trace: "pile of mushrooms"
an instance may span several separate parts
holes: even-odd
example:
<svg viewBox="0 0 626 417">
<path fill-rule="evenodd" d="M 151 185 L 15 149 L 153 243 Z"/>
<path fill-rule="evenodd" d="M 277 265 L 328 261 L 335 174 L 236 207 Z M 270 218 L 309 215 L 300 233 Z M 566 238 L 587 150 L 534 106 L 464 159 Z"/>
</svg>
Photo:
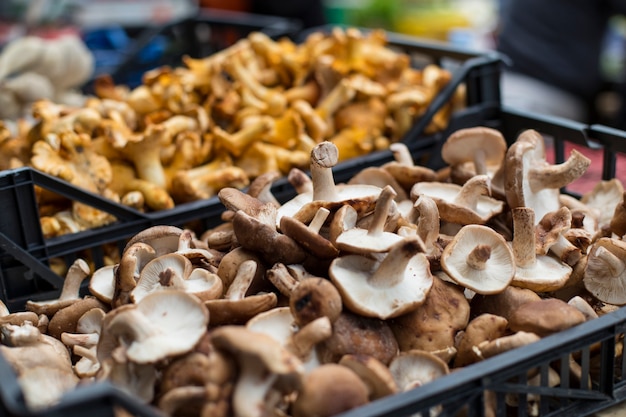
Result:
<svg viewBox="0 0 626 417">
<path fill-rule="evenodd" d="M 40 100 L 32 104 L 32 120 L 19 120 L 17 132 L 0 124 L 0 170 L 29 166 L 67 181 L 79 188 L 143 211 L 168 210 L 177 204 L 213 197 L 223 187 L 243 188 L 260 175 L 272 171 L 286 176 L 292 168 L 308 169 L 308 155 L 316 144 L 328 139 L 337 145 L 342 159 L 355 158 L 387 147 L 402 138 L 451 78 L 450 72 L 434 64 L 418 69 L 412 67 L 409 55 L 391 48 L 383 31 L 362 32 L 354 28 L 312 33 L 299 45 L 288 39 L 274 40 L 259 32 L 252 33 L 226 49 L 205 58 L 195 59 L 186 56 L 181 67 L 160 67 L 144 74 L 142 84 L 134 88 L 115 84 L 105 76 L 97 79 L 94 96 L 88 98 L 81 108 Z M 83 204 L 69 201 L 44 190 L 37 190 L 44 236 L 51 237 L 106 225 L 116 220 L 113 216 Z M 462 99 L 460 90 L 458 95 L 441 109 L 426 129 L 430 133 L 445 128 L 451 111 Z"/>
<path fill-rule="evenodd" d="M 605 314 L 626 303 L 625 193 L 619 180 L 603 181 L 579 200 L 558 191 L 584 173 L 591 161 L 575 150 L 565 163 L 554 165 L 545 160 L 544 141 L 535 130 L 526 130 L 508 147 L 499 131 L 482 127 L 459 130 L 449 138 L 441 156 L 451 165 L 438 172 L 414 165 L 400 144 L 394 147 L 398 160 L 361 172 L 346 184 L 335 184 L 331 168 L 339 161 L 337 145 L 325 140 L 310 152 L 310 177 L 295 168 L 288 176 L 299 194 L 282 205 L 268 191 L 267 178 L 260 179 L 266 191 L 253 194 L 228 186 L 217 194 L 224 205 L 223 224 L 201 232 L 166 225 L 147 228 L 128 241 L 118 264 L 89 272 L 80 258 L 69 270 L 61 296 L 55 300 L 27 303 L 25 312 L 3 312 L 0 318 L 1 354 L 13 365 L 29 406 L 39 410 L 62 399 L 62 394 L 83 384 L 104 380 L 172 416 L 330 416 L 403 391 L 417 389 L 434 379 Z M 462 161 L 449 149 L 455 141 L 474 157 Z M 89 276 L 89 296 L 78 297 L 77 288 Z M 571 376 L 581 367 L 572 356 Z M 45 364 L 34 374 L 32 360 Z M 61 380 L 52 391 L 45 383 Z M 529 397 L 529 414 L 537 413 Z M 409 185 L 406 178 L 421 178 Z"/>
</svg>

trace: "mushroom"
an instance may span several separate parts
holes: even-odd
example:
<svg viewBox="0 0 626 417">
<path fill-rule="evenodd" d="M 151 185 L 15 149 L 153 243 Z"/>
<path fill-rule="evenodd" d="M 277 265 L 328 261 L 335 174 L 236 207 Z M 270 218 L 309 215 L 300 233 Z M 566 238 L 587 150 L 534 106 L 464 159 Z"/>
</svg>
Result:
<svg viewBox="0 0 626 417">
<path fill-rule="evenodd" d="M 516 265 L 515 275 L 510 285 L 531 289 L 537 292 L 545 292 L 557 290 L 565 285 L 572 272 L 571 267 L 548 255 L 536 255 L 534 210 L 529 207 L 518 207 L 512 209 L 513 225 L 514 229 L 512 247 Z"/>
<path fill-rule="evenodd" d="M 376 317 L 384 320 L 401 315 L 415 309 L 425 301 L 432 285 L 433 279 L 430 270 L 428 261 L 423 253 L 418 253 L 421 246 L 417 237 L 408 237 L 395 244 L 381 261 L 357 255 L 348 255 L 337 258 L 331 264 L 328 273 L 342 295 L 344 305 L 351 310 L 367 317 Z"/>
<path fill-rule="evenodd" d="M 492 229 L 482 225 L 466 225 L 455 235 L 452 241 L 447 245 L 442 254 L 440 260 L 442 268 L 456 283 L 470 289 L 478 294 L 488 294 L 501 292 L 508 286 L 515 274 L 515 262 L 513 252 L 503 237 Z"/>
<path fill-rule="evenodd" d="M 454 367 L 463 367 L 482 360 L 482 358 L 476 354 L 475 347 L 481 344 L 507 335 L 507 331 L 508 323 L 507 319 L 497 315 L 486 313 L 478 316 L 470 321 L 465 330 L 460 333 L 457 345 L 457 354 L 454 359 Z"/>
<path fill-rule="evenodd" d="M 79 295 L 82 283 L 90 274 L 90 269 L 87 263 L 83 259 L 78 258 L 71 265 L 66 275 L 60 295 L 57 299 L 41 301 L 28 300 L 25 305 L 26 309 L 36 313 L 37 315 L 44 314 L 51 317 L 59 310 L 72 304 L 80 299 Z"/>
<path fill-rule="evenodd" d="M 405 352 L 401 352 L 389 363 L 389 369 L 393 376 L 400 391 L 406 391 L 420 387 L 450 373 L 449 366 L 441 359 L 429 352 L 417 350 L 412 350 Z"/>
<path fill-rule="evenodd" d="M 512 286 L 508 286 L 502 292 L 488 295 L 481 295 L 479 294 L 472 298 L 471 303 L 471 310 L 474 316 L 487 313 L 498 315 L 508 320 L 521 304 L 540 300 L 541 298 L 537 293 L 529 289 Z"/>
<path fill-rule="evenodd" d="M 141 271 L 135 287 L 130 291 L 130 298 L 134 303 L 138 303 L 149 294 L 156 291 L 177 289 L 194 295 L 203 301 L 214 299 L 222 296 L 223 284 L 218 275 L 202 268 L 194 267 L 189 259 L 180 253 L 168 253 L 155 258 L 148 262 Z"/>
<path fill-rule="evenodd" d="M 278 210 L 277 217 L 277 226 L 280 226 L 280 218 L 286 215 L 297 219 L 303 222 L 308 222 L 315 214 L 320 207 L 325 207 L 333 212 L 345 204 L 350 204 L 361 214 L 371 211 L 381 191 L 379 187 L 367 185 L 335 185 L 332 169 L 338 162 L 338 151 L 336 146 L 330 142 L 321 142 L 311 152 L 311 173 L 313 188 L 313 193 L 301 193 L 281 206 Z"/>
<path fill-rule="evenodd" d="M 536 226 L 536 236 L 535 240 L 536 246 L 536 253 L 539 255 L 545 255 L 550 251 L 556 255 L 561 261 L 573 267 L 578 263 L 583 255 L 581 250 L 575 245 L 569 241 L 565 235 L 570 228 L 572 219 L 571 211 L 566 207 L 562 207 L 556 211 L 547 213 Z"/>
<path fill-rule="evenodd" d="M 339 364 L 347 367 L 357 374 L 368 387 L 368 397 L 370 401 L 378 399 L 398 393 L 399 389 L 388 367 L 377 359 L 369 356 L 357 354 L 346 354 L 340 359 Z"/>
<path fill-rule="evenodd" d="M 559 332 L 585 322 L 586 318 L 577 308 L 561 300 L 554 298 L 548 298 L 523 304 L 514 311 L 509 320 L 509 327 L 514 331 L 523 331 L 537 334 L 538 336 L 542 337 Z"/>
<path fill-rule="evenodd" d="M 330 417 L 369 403 L 368 394 L 368 388 L 358 375 L 349 368 L 338 364 L 328 363 L 316 368 L 304 377 L 301 388 L 291 409 L 293 417 L 306 417 L 311 416 Z"/>
<path fill-rule="evenodd" d="M 476 175 L 483 175 L 488 174 L 488 166 L 495 166 L 496 170 L 503 162 L 507 149 L 506 141 L 500 132 L 494 129 L 481 126 L 458 130 L 449 136 L 444 143 L 441 150 L 441 157 L 450 166 L 454 166 L 469 162 L 474 165 L 474 170 Z"/>
<path fill-rule="evenodd" d="M 127 241 L 123 253 L 135 243 L 140 242 L 145 243 L 153 248 L 157 257 L 163 254 L 175 252 L 178 248 L 181 233 L 183 232 L 183 229 L 175 226 L 163 225 L 159 225 L 149 227 L 136 234 Z"/>
<path fill-rule="evenodd" d="M 77 385 L 79 381 L 73 370 L 69 354 L 66 347 L 58 340 L 46 335 L 41 334 L 38 329 L 28 322 L 20 326 L 9 324 L 2 325 L 1 330 L 3 340 L 6 345 L 0 345 L 0 353 L 11 366 L 15 374 L 27 407 L 33 411 L 44 410 L 58 403 L 63 395 L 73 390 Z"/>
<path fill-rule="evenodd" d="M 124 354 L 130 361 L 139 364 L 145 364 L 154 363 L 170 356 L 180 355 L 190 351 L 200 339 L 206 331 L 209 319 L 209 313 L 198 298 L 186 292 L 177 290 L 169 290 L 149 293 L 138 304 L 130 304 L 123 308 L 116 309 L 117 313 L 102 329 L 109 339 L 118 339 L 125 345 Z M 100 338 L 99 351 L 105 339 Z"/>
<path fill-rule="evenodd" d="M 470 311 L 470 306 L 461 289 L 455 284 L 444 281 L 434 276 L 432 287 L 424 303 L 413 311 L 390 320 L 389 325 L 393 331 L 401 352 L 415 349 L 432 352 L 443 351 L 454 346 L 455 337 L 458 331 L 465 329 L 469 321 Z"/>
<path fill-rule="evenodd" d="M 592 161 L 574 149 L 566 162 L 556 165 L 549 164 L 546 160 L 544 139 L 537 131 L 529 129 L 521 133 L 515 142 L 509 148 L 506 153 L 505 188 L 506 200 L 510 208 L 525 207 L 533 208 L 535 215 L 535 225 L 546 213 L 560 209 L 559 189 L 566 186 L 584 174 Z"/>
<path fill-rule="evenodd" d="M 623 201 L 624 188 L 621 182 L 618 178 L 614 178 L 606 181 L 598 181 L 595 185 L 592 190 L 582 195 L 580 202 L 586 206 L 591 211 L 595 214 L 594 216 L 598 221 L 598 228 L 602 229 L 611 224 L 612 217 L 614 217 L 614 213 L 617 208 Z"/>
<path fill-rule="evenodd" d="M 339 249 L 331 242 L 320 234 L 320 230 L 330 213 L 328 209 L 321 207 L 308 225 L 298 220 L 287 216 L 283 216 L 280 221 L 280 229 L 283 234 L 292 238 L 312 255 L 317 258 L 322 259 L 328 259 L 335 258 L 339 253 Z"/>
<path fill-rule="evenodd" d="M 302 384 L 303 366 L 300 360 L 270 336 L 247 329 L 245 326 L 225 325 L 217 328 L 212 331 L 210 336 L 212 344 L 220 351 L 234 359 L 239 370 L 232 397 L 233 415 L 244 417 L 261 417 L 271 412 L 283 395 L 287 395 L 299 390 Z"/>
<path fill-rule="evenodd" d="M 154 247 L 146 243 L 139 241 L 127 245 L 123 252 L 120 260 L 117 266 L 114 270 L 114 290 L 110 305 L 114 308 L 131 302 L 130 297 L 131 291 L 135 288 L 141 272 L 145 265 L 156 257 L 156 252 Z M 134 236 L 145 234 L 145 230 Z M 158 230 L 152 228 L 151 232 L 157 232 Z M 156 244 L 157 249 L 161 244 Z"/>
<path fill-rule="evenodd" d="M 355 227 L 345 231 L 338 236 L 336 240 L 336 244 L 339 249 L 347 252 L 361 254 L 387 252 L 394 245 L 403 239 L 399 234 L 384 231 L 384 225 L 387 218 L 394 203 L 394 197 L 397 195 L 391 186 L 387 185 L 381 191 L 376 204 L 374 214 L 371 223 L 367 229 Z"/>
<path fill-rule="evenodd" d="M 277 302 L 277 295 L 271 292 L 261 293 L 245 296 L 256 275 L 257 263 L 253 260 L 245 260 L 237 267 L 237 273 L 232 282 L 228 287 L 223 297 L 218 299 L 206 300 L 204 304 L 211 316 L 211 326 L 216 326 L 226 324 L 242 324 L 246 322 L 255 315 L 268 310 L 276 306 Z"/>
<path fill-rule="evenodd" d="M 626 304 L 626 291 L 624 291 L 626 272 L 626 242 L 611 238 L 604 237 L 599 239 L 591 245 L 587 259 L 587 263 L 584 272 L 583 282 L 586 289 L 595 297 L 599 300 L 605 303 L 617 305 L 621 305 Z"/>
<path fill-rule="evenodd" d="M 391 174 L 405 190 L 409 191 L 416 183 L 424 181 L 436 181 L 436 173 L 431 169 L 420 165 L 416 165 L 408 147 L 405 143 L 398 142 L 390 144 L 389 148 L 394 157 L 394 161 L 383 164 L 381 168 L 385 170 Z"/>
<path fill-rule="evenodd" d="M 410 195 L 414 198 L 423 194 L 428 196 L 436 202 L 441 220 L 451 223 L 463 225 L 472 224 L 485 224 L 493 217 L 502 212 L 505 203 L 488 196 L 490 192 L 490 178 L 486 175 L 475 175 L 462 186 L 450 183 L 434 182 L 419 182 L 412 187 Z"/>
<path fill-rule="evenodd" d="M 337 363 L 345 354 L 361 354 L 373 357 L 387 365 L 398 354 L 398 344 L 387 321 L 367 317 L 344 310 L 333 323 L 332 327 L 333 331 L 331 336 L 316 346 L 321 363 Z"/>
</svg>

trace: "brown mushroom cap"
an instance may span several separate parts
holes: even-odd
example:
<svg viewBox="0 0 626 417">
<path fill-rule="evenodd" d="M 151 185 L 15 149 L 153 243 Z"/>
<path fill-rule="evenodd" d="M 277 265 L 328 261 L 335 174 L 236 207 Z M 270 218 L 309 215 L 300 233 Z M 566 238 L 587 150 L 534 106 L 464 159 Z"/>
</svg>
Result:
<svg viewBox="0 0 626 417">
<path fill-rule="evenodd" d="M 332 323 L 340 316 L 343 304 L 340 293 L 330 280 L 316 277 L 317 278 L 308 278 L 301 281 L 293 288 L 289 297 L 289 307 L 296 323 L 301 326 L 321 317 L 328 317 Z"/>
<path fill-rule="evenodd" d="M 361 316 L 345 310 L 333 324 L 333 332 L 330 338 L 320 343 L 317 348 L 321 363 L 338 362 L 346 354 L 362 354 L 374 357 L 386 365 L 398 354 L 398 344 L 387 322 L 382 320 Z"/>
<path fill-rule="evenodd" d="M 466 225 L 458 232 L 444 250 L 440 260 L 442 268 L 455 282 L 480 294 L 488 294 L 501 292 L 509 285 L 515 273 L 515 263 L 513 253 L 506 241 L 502 236 L 489 227 L 480 225 Z"/>
<path fill-rule="evenodd" d="M 523 304 L 514 312 L 510 318 L 509 323 L 510 328 L 514 331 L 524 331 L 534 333 L 543 337 L 564 330 L 582 323 L 586 321 L 585 317 L 579 310 L 563 301 L 555 298 L 549 298 L 533 302 Z"/>
<path fill-rule="evenodd" d="M 320 259 L 329 259 L 335 257 L 340 253 L 334 244 L 320 234 L 319 231 L 325 219 L 321 220 L 321 224 L 314 226 L 318 217 L 319 213 L 325 213 L 327 217 L 330 212 L 324 208 L 320 208 L 314 218 L 308 226 L 302 222 L 293 218 L 287 216 L 283 216 L 280 221 L 280 229 L 283 234 L 290 237 L 302 246 L 312 255 Z"/>
<path fill-rule="evenodd" d="M 454 345 L 456 333 L 468 325 L 470 313 L 470 306 L 460 287 L 455 284 L 449 283 L 434 276 L 432 287 L 424 303 L 412 312 L 390 320 L 389 324 L 394 334 L 401 351 L 406 351 L 415 349 L 429 351 L 437 351 L 446 349 Z"/>
<path fill-rule="evenodd" d="M 357 374 L 347 367 L 329 362 L 313 370 L 304 378 L 303 385 L 292 407 L 292 413 L 294 417 L 306 417 L 311 416 L 330 417 L 368 403 L 368 389 L 366 385 Z"/>
<path fill-rule="evenodd" d="M 398 388 L 393 376 L 386 365 L 374 358 L 369 356 L 357 354 L 346 354 L 340 359 L 339 364 L 347 367 L 357 374 L 368 387 L 370 400 L 378 399 L 398 392 Z"/>
<path fill-rule="evenodd" d="M 462 186 L 455 184 L 439 182 L 421 182 L 414 185 L 411 190 L 411 196 L 414 197 L 423 194 L 431 198 L 436 202 L 441 220 L 457 224 L 483 224 L 496 215 L 502 212 L 505 203 L 488 196 L 489 188 L 489 178 L 485 175 L 476 175 Z"/>
<path fill-rule="evenodd" d="M 127 243 L 124 249 L 124 251 L 137 242 L 143 242 L 153 247 L 155 250 L 157 256 L 162 254 L 174 252 L 178 249 L 179 239 L 183 230 L 175 226 L 159 225 L 147 228 L 133 236 Z"/>
<path fill-rule="evenodd" d="M 475 352 L 474 347 L 481 343 L 486 342 L 505 336 L 507 331 L 508 321 L 504 318 L 500 316 L 486 313 L 478 316 L 470 321 L 466 329 L 462 332 L 457 348 L 458 349 L 456 357 L 454 359 L 454 367 L 462 367 L 482 360 Z"/>
</svg>

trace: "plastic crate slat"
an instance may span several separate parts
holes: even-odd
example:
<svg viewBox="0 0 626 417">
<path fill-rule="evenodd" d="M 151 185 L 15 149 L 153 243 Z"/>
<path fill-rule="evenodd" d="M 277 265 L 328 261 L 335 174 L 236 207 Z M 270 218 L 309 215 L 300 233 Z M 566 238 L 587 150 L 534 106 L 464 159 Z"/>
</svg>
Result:
<svg viewBox="0 0 626 417">
<path fill-rule="evenodd" d="M 13 256 L 24 264 L 29 266 L 30 269 L 55 287 L 61 287 L 64 280 L 56 274 L 46 265 L 42 263 L 28 252 L 14 243 L 11 239 L 7 237 L 4 233 L 0 232 L 0 248 Z"/>
</svg>

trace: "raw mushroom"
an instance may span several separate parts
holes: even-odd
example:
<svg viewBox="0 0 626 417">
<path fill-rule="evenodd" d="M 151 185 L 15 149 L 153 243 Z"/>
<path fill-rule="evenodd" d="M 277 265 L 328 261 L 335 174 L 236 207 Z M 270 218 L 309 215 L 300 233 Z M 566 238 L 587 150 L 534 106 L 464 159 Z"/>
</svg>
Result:
<svg viewBox="0 0 626 417">
<path fill-rule="evenodd" d="M 441 157 L 447 164 L 453 167 L 470 161 L 474 166 L 475 175 L 483 175 L 488 174 L 488 167 L 491 166 L 499 167 L 502 163 L 506 154 L 507 146 L 505 139 L 500 132 L 494 129 L 486 127 L 472 127 L 458 130 L 449 136 L 444 143 L 441 150 Z"/>
<path fill-rule="evenodd" d="M 621 305 L 626 304 L 626 290 L 624 292 L 626 275 L 626 242 L 615 239 L 603 237 L 599 239 L 590 247 L 584 274 L 583 282 L 586 289 L 595 297 L 599 300 L 605 303 L 617 305 Z"/>
<path fill-rule="evenodd" d="M 38 329 L 28 322 L 20 326 L 5 324 L 1 327 L 2 338 L 5 345 L 0 345 L 0 353 L 11 366 L 15 373 L 27 406 L 30 410 L 35 411 L 43 410 L 56 404 L 64 394 L 70 392 L 77 386 L 79 379 L 74 373 L 68 350 L 61 342 L 49 336 L 41 334 Z"/>
<path fill-rule="evenodd" d="M 580 177 L 585 173 L 590 164 L 591 160 L 574 149 L 566 162 L 556 165 L 551 165 L 546 161 L 545 146 L 543 138 L 537 131 L 529 129 L 521 133 L 515 142 L 507 150 L 505 166 L 505 190 L 507 202 L 510 208 L 525 207 L 533 208 L 535 215 L 535 225 L 546 213 L 558 210 L 560 206 L 559 200 L 560 188 L 564 187 Z"/>
<path fill-rule="evenodd" d="M 567 239 L 565 235 L 570 229 L 572 220 L 572 215 L 570 210 L 566 207 L 561 207 L 559 210 L 547 213 L 539 222 L 536 226 L 536 251 L 537 255 L 546 255 L 549 251 L 553 253 L 563 262 L 573 267 L 579 262 L 583 255 L 581 250 Z"/>
<path fill-rule="evenodd" d="M 307 417 L 311 416 L 330 417 L 369 403 L 367 385 L 361 380 L 357 374 L 347 367 L 338 364 L 330 363 L 321 366 L 312 371 L 304 377 L 302 385 L 291 411 L 294 417 Z"/>
<path fill-rule="evenodd" d="M 282 396 L 298 391 L 302 384 L 302 378 L 304 371 L 301 361 L 270 336 L 250 330 L 243 326 L 228 325 L 218 327 L 211 332 L 210 338 L 212 343 L 218 350 L 231 357 L 236 361 L 239 372 L 232 397 L 233 415 L 244 417 L 261 417 L 270 414 Z"/>
<path fill-rule="evenodd" d="M 124 249 L 120 260 L 115 271 L 115 275 L 114 292 L 111 301 L 111 306 L 115 308 L 131 302 L 130 295 L 131 291 L 135 288 L 141 272 L 145 265 L 157 256 L 154 247 L 141 241 L 137 241 L 129 245 Z"/>
<path fill-rule="evenodd" d="M 486 342 L 505 336 L 507 332 L 508 323 L 507 319 L 497 315 L 486 313 L 478 316 L 470 321 L 464 331 L 460 333 L 457 345 L 457 354 L 454 359 L 454 368 L 463 367 L 482 360 L 476 353 L 474 348 L 480 344 Z"/>
<path fill-rule="evenodd" d="M 284 204 L 278 210 L 277 219 L 277 227 L 280 227 L 280 220 L 282 216 L 291 216 L 303 222 L 309 222 L 320 207 L 324 207 L 334 212 L 345 204 L 350 204 L 361 214 L 371 211 L 381 191 L 379 187 L 368 185 L 335 185 L 332 169 L 338 162 L 338 149 L 332 142 L 321 142 L 311 152 L 311 164 L 310 168 L 313 186 L 313 191 L 299 194 Z"/>
<path fill-rule="evenodd" d="M 401 352 L 389 363 L 389 369 L 393 376 L 400 391 L 406 391 L 420 387 L 436 379 L 447 375 L 450 371 L 447 363 L 431 353 L 425 351 L 415 350 L 405 352 Z"/>
<path fill-rule="evenodd" d="M 223 297 L 221 298 L 205 301 L 204 304 L 211 316 L 210 322 L 211 326 L 217 326 L 225 324 L 242 324 L 261 312 L 266 311 L 275 307 L 277 303 L 277 297 L 275 293 L 270 292 L 262 293 L 246 296 L 249 288 L 256 276 L 257 263 L 253 260 L 247 260 L 238 265 L 237 273 L 232 282 L 228 287 Z"/>
<path fill-rule="evenodd" d="M 28 311 L 35 312 L 37 315 L 44 314 L 50 317 L 59 310 L 72 304 L 80 299 L 79 295 L 82 282 L 89 276 L 91 272 L 87 263 L 83 259 L 77 258 L 70 267 L 66 275 L 61 293 L 57 299 L 42 301 L 34 301 L 30 300 L 26 302 L 25 306 Z"/>
<path fill-rule="evenodd" d="M 183 354 L 191 350 L 200 339 L 206 331 L 209 319 L 209 313 L 197 297 L 180 290 L 155 291 L 147 295 L 137 304 L 130 304 L 122 311 L 117 313 L 103 329 L 103 333 L 107 333 L 109 338 L 116 338 L 122 341 L 126 345 L 125 354 L 130 361 L 139 364 L 145 364 L 154 363 L 167 357 Z"/>
<path fill-rule="evenodd" d="M 347 354 L 342 357 L 338 363 L 349 368 L 359 376 L 363 382 L 367 385 L 369 394 L 368 397 L 371 401 L 398 393 L 399 389 L 388 367 L 377 359 L 369 356 L 357 354 Z"/>
<path fill-rule="evenodd" d="M 280 221 L 280 229 L 283 234 L 292 238 L 312 255 L 317 258 L 322 259 L 329 259 L 334 258 L 339 255 L 339 249 L 330 241 L 320 234 L 320 230 L 331 212 L 322 206 L 308 225 L 298 220 L 287 216 L 283 216 Z"/>
<path fill-rule="evenodd" d="M 538 301 L 526 303 L 520 306 L 512 315 L 509 321 L 509 326 L 512 331 L 522 331 L 534 333 L 541 337 L 547 336 L 567 329 L 587 321 L 584 315 L 577 308 L 561 300 L 554 298 L 547 298 Z"/>
<path fill-rule="evenodd" d="M 377 201 L 372 221 L 367 229 L 357 227 L 347 230 L 339 235 L 336 240 L 336 244 L 339 249 L 346 252 L 360 254 L 388 252 L 392 246 L 404 239 L 399 234 L 384 231 L 384 225 L 387 218 L 394 203 L 394 197 L 397 195 L 391 186 L 385 186 L 382 190 Z"/>
<path fill-rule="evenodd" d="M 136 242 L 142 242 L 150 246 L 154 249 L 156 257 L 157 256 L 168 253 L 176 252 L 183 229 L 174 226 L 158 225 L 147 228 L 136 234 L 128 241 L 123 251 L 124 252 Z"/>
<path fill-rule="evenodd" d="M 489 227 L 480 225 L 466 225 L 458 232 L 444 250 L 440 260 L 442 268 L 456 283 L 479 294 L 489 294 L 501 292 L 508 286 L 515 274 L 515 262 L 512 250 L 502 236 Z"/>
<path fill-rule="evenodd" d="M 179 253 L 168 253 L 155 258 L 147 263 L 141 271 L 136 286 L 130 293 L 130 298 L 134 303 L 138 303 L 149 294 L 156 291 L 177 289 L 194 295 L 202 301 L 214 299 L 221 296 L 223 289 L 222 280 L 216 275 L 203 268 L 193 267 L 190 259 Z"/>
<path fill-rule="evenodd" d="M 462 186 L 450 183 L 434 182 L 421 182 L 414 185 L 411 190 L 411 196 L 415 198 L 423 194 L 428 196 L 436 202 L 441 220 L 451 223 L 463 225 L 472 224 L 485 224 L 493 217 L 501 213 L 504 207 L 503 202 L 490 197 L 490 178 L 486 175 L 476 175 Z"/>
<path fill-rule="evenodd" d="M 536 255 L 535 244 L 535 225 L 533 209 L 528 207 L 518 207 L 512 209 L 513 225 L 514 229 L 512 247 L 516 265 L 516 270 L 511 285 L 530 289 L 537 292 L 545 292 L 557 290 L 566 284 L 572 272 L 571 267 L 548 255 Z"/>
<path fill-rule="evenodd" d="M 433 280 L 428 262 L 424 254 L 419 252 L 421 246 L 417 237 L 407 237 L 394 245 L 386 255 L 384 259 L 380 261 L 358 255 L 348 255 L 337 258 L 330 264 L 329 275 L 342 295 L 343 303 L 348 309 L 368 317 L 376 317 L 384 320 L 401 315 L 415 309 L 425 301 L 432 285 Z"/>
<path fill-rule="evenodd" d="M 415 164 L 409 149 L 405 143 L 398 142 L 390 145 L 389 148 L 393 155 L 395 160 L 382 165 L 381 168 L 389 172 L 396 181 L 406 190 L 410 190 L 413 185 L 419 182 L 426 181 L 436 181 L 436 173 L 431 169 Z"/>
<path fill-rule="evenodd" d="M 588 209 L 594 213 L 598 221 L 598 228 L 602 229 L 610 225 L 614 213 L 617 208 L 623 201 L 624 188 L 621 182 L 617 177 L 607 181 L 598 181 L 592 190 L 584 194 L 580 200 Z"/>
<path fill-rule="evenodd" d="M 454 345 L 456 335 L 460 330 L 465 329 L 469 321 L 470 313 L 470 306 L 468 301 L 465 297 L 461 288 L 456 285 L 434 277 L 432 287 L 424 303 L 412 312 L 390 320 L 389 324 L 394 334 L 401 351 L 407 351 L 415 349 L 433 352 L 440 352 L 449 351 Z"/>
</svg>

